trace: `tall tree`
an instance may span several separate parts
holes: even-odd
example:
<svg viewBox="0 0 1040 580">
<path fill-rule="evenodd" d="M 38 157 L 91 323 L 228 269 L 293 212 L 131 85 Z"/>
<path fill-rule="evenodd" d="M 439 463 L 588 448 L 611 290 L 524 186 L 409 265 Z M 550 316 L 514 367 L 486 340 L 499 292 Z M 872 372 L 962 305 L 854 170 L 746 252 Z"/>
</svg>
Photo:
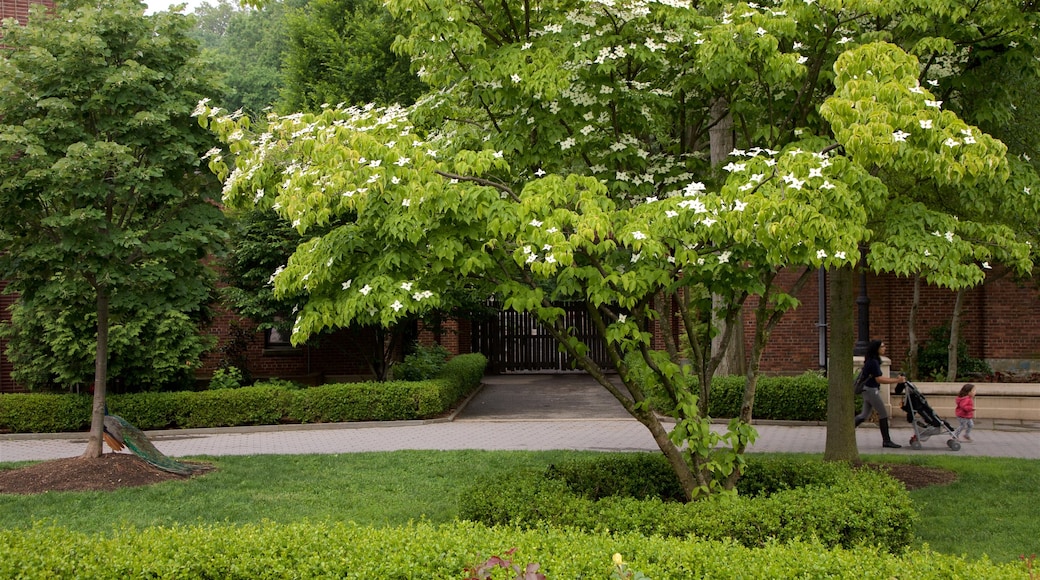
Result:
<svg viewBox="0 0 1040 580">
<path fill-rule="evenodd" d="M 287 15 L 294 9 L 306 5 L 305 0 L 290 0 L 270 2 L 257 9 L 240 9 L 228 0 L 219 0 L 214 5 L 206 2 L 195 9 L 196 25 L 192 33 L 203 49 L 203 55 L 220 74 L 226 88 L 218 105 L 233 111 L 241 108 L 255 118 L 262 117 L 265 109 L 276 105 L 284 85 L 283 65 L 289 46 Z"/>
<path fill-rule="evenodd" d="M 391 45 L 397 35 L 408 32 L 401 22 L 393 19 L 383 3 L 375 0 L 310 0 L 303 6 L 294 8 L 289 14 L 287 23 L 290 42 L 284 64 L 285 82 L 282 92 L 281 109 L 291 111 L 316 110 L 324 104 L 344 103 L 354 105 L 372 102 L 382 104 L 411 104 L 426 88 L 410 69 L 410 58 L 391 51 Z"/>
<path fill-rule="evenodd" d="M 0 169 L 0 235 L 5 251 L 0 257 L 0 274 L 27 300 L 69 292 L 86 292 L 94 306 L 96 325 L 94 396 L 90 434 L 84 456 L 100 456 L 108 369 L 109 307 L 130 297 L 147 304 L 166 305 L 169 296 L 191 296 L 190 287 L 204 280 L 202 259 L 221 238 L 221 213 L 211 197 L 218 191 L 210 175 L 200 171 L 200 154 L 211 146 L 211 138 L 190 118 L 194 105 L 211 90 L 212 75 L 197 59 L 197 45 L 188 35 L 192 20 L 169 12 L 145 17 L 143 4 L 132 0 L 62 3 L 54 15 L 35 7 L 25 27 L 5 23 L 1 43 L 10 49 L 0 63 Z"/>
<path fill-rule="evenodd" d="M 934 104 L 934 96 L 918 83 L 919 62 L 878 32 L 909 18 L 932 17 L 928 8 L 887 0 L 759 3 L 622 0 L 499 5 L 453 0 L 390 0 L 390 11 L 409 25 L 395 46 L 409 54 L 431 91 L 412 108 L 340 107 L 280 117 L 259 135 L 219 112 L 203 111 L 199 121 L 217 131 L 236 154 L 234 165 L 210 163 L 224 179 L 227 203 L 271 207 L 307 237 L 275 279 L 275 292 L 308 295 L 292 330 L 297 342 L 324 328 L 362 322 L 386 324 L 438 307 L 445 290 L 465 284 L 498 295 L 508 308 L 534 313 L 563 348 L 649 430 L 691 498 L 731 489 L 740 473 L 743 451 L 756 435 L 750 424 L 759 359 L 777 319 L 796 304 L 797 288 L 820 266 L 850 271 L 863 241 L 916 252 L 902 262 L 879 250 L 876 267 L 920 271 L 925 249 L 901 242 L 900 233 L 918 228 L 921 216 L 949 225 L 954 219 L 914 197 L 913 181 L 933 183 L 965 201 L 992 185 L 991 207 L 1008 195 L 1003 145 Z M 756 324 L 742 413 L 721 434 L 712 430 L 707 408 L 711 379 L 721 360 L 710 346 L 716 320 L 731 324 L 748 298 L 757 298 Z M 971 223 L 973 252 L 1000 252 L 1018 268 L 1030 261 L 1021 242 L 982 213 Z M 580 301 L 605 337 L 611 365 L 599 367 L 564 318 L 559 300 Z M 723 99 L 731 110 L 736 141 L 727 163 L 713 172 L 709 157 L 712 106 Z M 944 246 L 935 277 L 957 282 L 982 275 L 980 267 L 949 256 Z M 852 439 L 851 393 L 831 416 L 847 426 L 833 438 Z M 662 349 L 653 338 L 657 325 L 676 329 L 681 341 L 666 336 Z M 790 287 L 778 284 L 784 269 L 806 272 Z M 832 379 L 832 389 L 851 389 L 852 373 Z M 669 432 L 657 413 L 672 415 L 676 426 Z"/>
</svg>

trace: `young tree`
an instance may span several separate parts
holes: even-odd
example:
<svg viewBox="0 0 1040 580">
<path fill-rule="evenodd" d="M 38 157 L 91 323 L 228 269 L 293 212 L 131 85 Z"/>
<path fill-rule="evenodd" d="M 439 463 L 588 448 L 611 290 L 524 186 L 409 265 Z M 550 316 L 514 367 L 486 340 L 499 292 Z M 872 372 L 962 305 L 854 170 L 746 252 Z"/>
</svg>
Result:
<svg viewBox="0 0 1040 580">
<path fill-rule="evenodd" d="M 211 89 L 211 73 L 197 61 L 197 46 L 188 36 L 191 20 L 168 12 L 144 17 L 144 5 L 132 0 L 63 3 L 54 15 L 35 7 L 26 26 L 5 22 L 0 42 L 8 48 L 0 64 L 0 180 L 0 239 L 5 247 L 0 259 L 0 273 L 26 301 L 68 293 L 74 303 L 84 291 L 94 305 L 96 324 L 94 399 L 90 435 L 84 457 L 100 456 L 107 377 L 110 305 L 134 300 L 156 307 L 194 294 L 191 288 L 203 282 L 201 258 L 221 239 L 221 214 L 213 199 L 215 182 L 200 169 L 200 154 L 210 146 L 211 138 L 191 119 L 192 106 Z"/>
<path fill-rule="evenodd" d="M 902 211 L 896 222 L 881 219 L 887 211 L 920 207 L 909 184 L 926 178 L 950 188 L 1000 184 L 1006 176 L 1003 146 L 952 114 L 932 106 L 933 96 L 917 82 L 918 61 L 880 35 L 870 9 L 884 9 L 886 26 L 925 9 L 894 2 L 793 1 L 763 4 L 635 0 L 501 5 L 440 0 L 391 0 L 390 11 L 407 22 L 410 34 L 398 41 L 433 90 L 412 109 L 327 107 L 319 113 L 272 118 L 263 135 L 249 135 L 243 123 L 203 106 L 199 121 L 220 134 L 236 157 L 233 171 L 220 159 L 209 166 L 224 178 L 227 203 L 271 207 L 308 238 L 274 277 L 276 293 L 308 295 L 292 330 L 296 342 L 321 329 L 360 322 L 385 324 L 439 307 L 445 291 L 463 284 L 498 296 L 507 308 L 533 312 L 564 349 L 650 431 L 691 499 L 731 488 L 740 474 L 743 451 L 756 435 L 750 423 L 758 361 L 774 324 L 791 307 L 807 272 L 793 287 L 778 286 L 778 272 L 825 266 L 849 271 L 865 240 L 893 240 L 925 211 Z M 722 435 L 711 430 L 707 409 L 710 382 L 722 356 L 710 347 L 719 320 L 729 329 L 750 296 L 759 300 L 743 410 Z M 564 320 L 560 300 L 582 302 L 606 339 L 611 365 L 599 367 Z M 713 109 L 725 101 L 732 115 L 736 147 L 718 172 L 709 166 L 710 130 L 726 116 Z M 849 393 L 833 416 L 848 426 L 834 437 L 852 442 L 851 357 L 847 377 L 831 381 Z M 1021 243 L 981 224 L 977 233 L 1020 259 Z M 665 328 L 663 347 L 653 339 L 656 325 Z M 958 279 L 970 278 L 979 268 L 969 264 Z M 958 135 L 962 146 L 954 149 L 942 141 Z M 670 432 L 657 413 L 675 418 Z M 953 261 L 936 264 L 948 276 Z"/>
</svg>

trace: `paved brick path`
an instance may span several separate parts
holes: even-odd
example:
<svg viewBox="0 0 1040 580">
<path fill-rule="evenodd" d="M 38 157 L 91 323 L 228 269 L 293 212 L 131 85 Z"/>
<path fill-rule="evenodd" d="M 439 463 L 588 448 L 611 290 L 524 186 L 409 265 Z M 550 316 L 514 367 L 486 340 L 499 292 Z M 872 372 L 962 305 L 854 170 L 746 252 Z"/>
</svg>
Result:
<svg viewBox="0 0 1040 580">
<path fill-rule="evenodd" d="M 532 375 L 489 376 L 485 387 L 451 420 L 274 426 L 148 432 L 159 450 L 171 456 L 336 453 L 414 449 L 444 450 L 463 449 L 513 450 L 573 449 L 578 450 L 657 450 L 647 429 L 626 415 L 620 404 L 599 387 L 581 375 Z M 1010 430 L 993 428 L 992 424 L 979 421 L 991 428 L 976 428 L 975 443 L 965 443 L 957 453 L 946 448 L 947 437 L 935 437 L 924 443 L 924 449 L 881 449 L 878 429 L 865 425 L 856 431 L 861 454 L 949 454 L 1040 459 L 1040 430 L 1025 428 Z M 71 457 L 83 453 L 85 434 L 0 435 L 0 462 Z M 825 443 L 824 425 L 758 424 L 759 438 L 751 452 L 794 452 L 823 453 Z M 905 445 L 913 430 L 897 415 L 892 431 L 893 439 Z"/>
</svg>

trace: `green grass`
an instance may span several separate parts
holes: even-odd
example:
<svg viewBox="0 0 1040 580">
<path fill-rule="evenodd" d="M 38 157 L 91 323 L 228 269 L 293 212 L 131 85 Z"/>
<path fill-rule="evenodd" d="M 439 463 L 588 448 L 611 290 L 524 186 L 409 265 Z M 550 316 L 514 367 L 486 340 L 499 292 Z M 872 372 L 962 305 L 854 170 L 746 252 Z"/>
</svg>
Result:
<svg viewBox="0 0 1040 580">
<path fill-rule="evenodd" d="M 408 451 L 330 455 L 259 456 L 206 458 L 219 469 L 198 479 L 109 492 L 50 493 L 32 496 L 0 495 L 0 528 L 26 528 L 41 520 L 82 532 L 103 531 L 123 523 L 141 527 L 176 524 L 326 521 L 348 521 L 377 526 L 396 526 L 423 519 L 439 524 L 456 518 L 456 493 L 484 474 L 509 478 L 527 467 L 539 467 L 591 452 L 497 452 L 471 451 Z M 1040 461 L 943 455 L 896 458 L 889 456 L 864 456 L 865 461 L 879 462 L 899 460 L 956 471 L 960 477 L 955 484 L 910 492 L 922 515 L 918 532 L 919 543 L 939 552 L 1002 562 L 1017 561 L 1019 554 L 1040 553 Z M 0 469 L 11 468 L 17 464 L 0 464 Z"/>
</svg>

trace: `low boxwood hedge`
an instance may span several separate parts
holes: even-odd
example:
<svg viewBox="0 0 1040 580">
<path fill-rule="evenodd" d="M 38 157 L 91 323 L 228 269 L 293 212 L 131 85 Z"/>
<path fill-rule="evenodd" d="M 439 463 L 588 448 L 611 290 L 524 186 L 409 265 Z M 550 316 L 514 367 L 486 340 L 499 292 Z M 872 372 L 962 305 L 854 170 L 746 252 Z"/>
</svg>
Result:
<svg viewBox="0 0 1040 580">
<path fill-rule="evenodd" d="M 333 384 L 304 389 L 290 389 L 276 384 L 195 392 L 171 392 L 112 395 L 107 400 L 110 413 L 120 416 L 141 429 L 189 428 L 296 423 L 403 420 L 435 417 L 448 411 L 451 405 L 480 385 L 487 359 L 479 354 L 465 354 L 450 359 L 436 379 L 415 382 L 357 383 Z M 89 427 L 91 403 L 90 395 L 0 394 L 0 432 L 51 432 L 82 431 Z"/>
<path fill-rule="evenodd" d="M 548 579 L 615 578 L 614 553 L 624 559 L 626 570 L 657 580 L 699 578 L 726 579 L 751 578 L 969 578 L 983 580 L 1026 577 L 1022 566 L 977 561 L 926 551 L 909 551 L 895 556 L 873 547 L 831 548 L 813 540 L 749 547 L 726 541 L 702 541 L 627 533 L 585 532 L 556 528 L 525 530 L 509 527 L 490 528 L 466 521 L 440 526 L 423 523 L 402 527 L 367 527 L 350 524 L 311 523 L 277 524 L 271 522 L 256 525 L 121 529 L 87 535 L 60 528 L 40 527 L 28 530 L 0 530 L 0 577 L 25 579 L 88 578 L 97 580 L 135 578 L 252 580 L 293 578 L 422 579 L 461 579 L 471 577 L 466 570 L 497 554 L 523 567 L 536 562 Z M 517 574 L 499 570 L 495 578 L 512 578 Z"/>
<path fill-rule="evenodd" d="M 591 531 L 607 530 L 673 537 L 695 537 L 718 540 L 728 539 L 747 546 L 761 546 L 772 540 L 788 541 L 813 538 L 827 546 L 877 545 L 891 551 L 903 550 L 913 539 L 913 528 L 918 517 L 907 492 L 899 481 L 875 470 L 855 469 L 843 464 L 779 459 L 762 462 L 750 455 L 745 488 L 739 496 L 717 496 L 708 500 L 686 503 L 666 500 L 675 496 L 677 484 L 660 465 L 664 459 L 657 454 L 632 454 L 630 459 L 605 456 L 603 470 L 596 469 L 597 459 L 578 467 L 554 466 L 542 473 L 519 474 L 508 480 L 482 480 L 460 494 L 460 517 L 488 525 L 571 527 Z M 642 486 L 632 493 L 632 485 L 643 486 L 647 474 L 662 487 L 663 500 Z M 789 465 L 781 469 L 776 463 L 787 461 Z"/>
</svg>

